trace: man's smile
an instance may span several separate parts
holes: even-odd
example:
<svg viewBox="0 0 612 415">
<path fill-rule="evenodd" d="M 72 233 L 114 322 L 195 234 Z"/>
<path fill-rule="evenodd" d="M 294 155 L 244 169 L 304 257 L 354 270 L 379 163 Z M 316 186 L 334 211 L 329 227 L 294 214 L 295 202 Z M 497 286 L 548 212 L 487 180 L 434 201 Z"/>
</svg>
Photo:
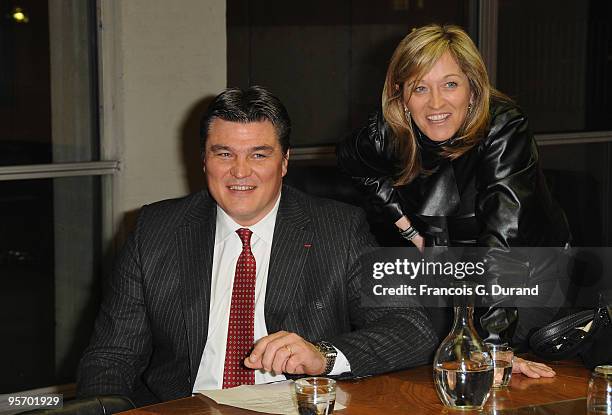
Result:
<svg viewBox="0 0 612 415">
<path fill-rule="evenodd" d="M 253 190 L 257 187 L 256 186 L 248 185 L 230 185 L 226 187 L 229 188 L 227 189 L 234 191 L 248 191 Z"/>
</svg>

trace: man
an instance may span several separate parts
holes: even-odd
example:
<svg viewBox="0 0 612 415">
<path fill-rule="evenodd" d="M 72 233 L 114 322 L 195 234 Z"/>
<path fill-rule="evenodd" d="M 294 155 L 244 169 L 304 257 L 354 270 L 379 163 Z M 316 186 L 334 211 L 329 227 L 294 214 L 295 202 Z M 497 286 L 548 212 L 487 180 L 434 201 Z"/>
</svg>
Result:
<svg viewBox="0 0 612 415">
<path fill-rule="evenodd" d="M 79 396 L 116 393 L 131 396 L 139 405 L 184 397 L 196 391 L 278 380 L 289 374 L 363 376 L 428 362 L 437 339 L 427 318 L 420 309 L 361 308 L 359 253 L 373 244 L 361 210 L 337 202 L 310 197 L 281 183 L 288 165 L 290 120 L 282 103 L 262 87 L 252 87 L 246 90 L 228 89 L 213 100 L 202 120 L 202 155 L 208 189 L 181 199 L 162 201 L 143 208 L 135 229 L 119 257 L 96 324 L 93 340 L 81 360 L 78 377 Z"/>
</svg>

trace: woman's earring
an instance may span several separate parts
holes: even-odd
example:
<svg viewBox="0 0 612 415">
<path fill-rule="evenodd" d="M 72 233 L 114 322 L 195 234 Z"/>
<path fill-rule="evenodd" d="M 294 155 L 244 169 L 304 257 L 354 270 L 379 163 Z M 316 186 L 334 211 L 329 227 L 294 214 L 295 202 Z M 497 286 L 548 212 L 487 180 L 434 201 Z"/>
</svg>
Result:
<svg viewBox="0 0 612 415">
<path fill-rule="evenodd" d="M 472 110 L 473 106 L 472 108 L 472 103 L 469 103 L 467 110 L 468 115 L 471 114 Z"/>
<path fill-rule="evenodd" d="M 408 107 L 404 107 L 404 114 L 406 119 L 408 123 L 411 123 L 411 112 L 406 108 Z"/>
</svg>

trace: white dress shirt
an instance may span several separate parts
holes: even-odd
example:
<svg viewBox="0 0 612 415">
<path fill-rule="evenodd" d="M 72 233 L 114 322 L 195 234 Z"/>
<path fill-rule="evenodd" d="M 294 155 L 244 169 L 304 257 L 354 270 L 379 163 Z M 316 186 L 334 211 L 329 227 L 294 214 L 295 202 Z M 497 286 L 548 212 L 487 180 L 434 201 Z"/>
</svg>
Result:
<svg viewBox="0 0 612 415">
<path fill-rule="evenodd" d="M 216 225 L 211 283 L 208 336 L 194 385 L 193 393 L 201 390 L 220 389 L 222 385 L 231 298 L 236 265 L 239 256 L 242 251 L 242 243 L 235 230 L 243 227 L 237 223 L 217 205 Z M 272 242 L 280 198 L 280 195 L 274 207 L 262 220 L 248 228 L 253 232 L 251 238 L 251 249 L 256 261 L 255 310 L 254 333 L 255 341 L 268 335 L 264 314 L 265 298 Z M 275 374 L 261 370 L 255 370 L 255 384 L 286 380 L 282 374 Z M 338 349 L 338 355 L 331 374 L 339 374 L 350 371 L 350 366 L 345 356 Z"/>
</svg>

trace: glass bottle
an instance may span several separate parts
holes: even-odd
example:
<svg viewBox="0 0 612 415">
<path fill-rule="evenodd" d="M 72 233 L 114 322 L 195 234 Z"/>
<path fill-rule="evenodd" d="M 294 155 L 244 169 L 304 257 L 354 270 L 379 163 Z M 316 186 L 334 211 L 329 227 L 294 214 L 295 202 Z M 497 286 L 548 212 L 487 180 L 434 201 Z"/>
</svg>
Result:
<svg viewBox="0 0 612 415">
<path fill-rule="evenodd" d="M 450 333 L 441 343 L 435 355 L 433 368 L 434 372 L 434 381 L 437 393 L 444 405 L 451 408 L 464 409 L 482 409 L 490 393 L 494 378 L 494 370 L 490 356 L 484 344 L 478 335 L 473 324 L 474 298 L 473 295 L 454 296 L 454 323 Z"/>
</svg>

